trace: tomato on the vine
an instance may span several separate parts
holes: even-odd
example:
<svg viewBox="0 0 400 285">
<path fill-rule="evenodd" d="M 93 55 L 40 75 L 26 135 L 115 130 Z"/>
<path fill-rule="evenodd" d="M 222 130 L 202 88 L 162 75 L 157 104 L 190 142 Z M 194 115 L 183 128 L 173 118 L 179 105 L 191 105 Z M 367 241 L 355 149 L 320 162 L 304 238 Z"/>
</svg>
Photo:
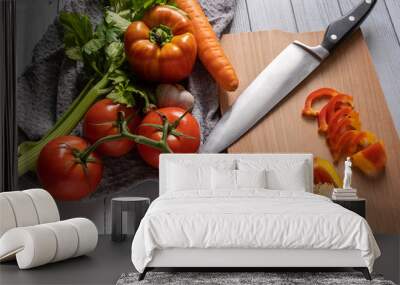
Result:
<svg viewBox="0 0 400 285">
<path fill-rule="evenodd" d="M 200 144 L 200 128 L 196 119 L 189 113 L 185 114 L 185 110 L 177 107 L 166 107 L 168 108 L 163 108 L 150 112 L 145 116 L 137 130 L 138 135 L 141 135 L 159 142 L 162 138 L 162 130 L 146 124 L 150 124 L 162 126 L 163 122 L 162 118 L 160 114 L 165 115 L 171 127 L 180 117 L 181 119 L 177 125 L 173 127 L 174 132 L 170 131 L 166 139 L 166 142 L 170 150 L 174 153 L 196 153 Z M 139 154 L 148 164 L 156 168 L 158 167 L 160 150 L 154 148 L 143 144 L 138 144 L 137 146 Z"/>
<path fill-rule="evenodd" d="M 114 102 L 110 99 L 102 99 L 94 104 L 87 112 L 83 124 L 83 136 L 92 144 L 98 140 L 106 136 L 119 134 L 118 124 L 117 126 L 118 113 L 122 111 L 126 120 L 128 121 L 128 127 L 130 132 L 134 133 L 141 120 L 136 109 L 132 107 L 127 107 L 126 105 Z M 117 157 L 124 155 L 133 149 L 135 145 L 135 141 L 124 138 L 122 138 L 117 140 L 101 144 L 96 150 L 99 154 L 108 156 Z"/>
<path fill-rule="evenodd" d="M 44 188 L 55 198 L 59 200 L 78 200 L 86 196 L 95 191 L 102 178 L 103 166 L 101 159 L 95 152 L 90 153 L 86 159 L 82 160 L 80 155 L 89 145 L 88 141 L 76 136 L 61 136 L 49 142 L 41 151 L 37 164 L 37 173 L 40 181 Z"/>
</svg>

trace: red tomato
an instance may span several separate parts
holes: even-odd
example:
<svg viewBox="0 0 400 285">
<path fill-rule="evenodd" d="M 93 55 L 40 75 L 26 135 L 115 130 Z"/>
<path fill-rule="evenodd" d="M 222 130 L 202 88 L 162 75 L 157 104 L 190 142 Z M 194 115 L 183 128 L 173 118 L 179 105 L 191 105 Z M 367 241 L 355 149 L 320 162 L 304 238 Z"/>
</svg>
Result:
<svg viewBox="0 0 400 285">
<path fill-rule="evenodd" d="M 78 153 L 86 149 L 89 145 L 87 141 L 79 137 L 73 136 L 61 136 L 49 142 L 41 151 L 37 164 L 37 173 L 40 181 L 44 188 L 55 198 L 59 200 L 78 200 L 86 196 L 95 191 L 102 178 L 103 166 L 102 162 L 99 157 L 95 152 L 91 153 L 86 164 L 79 162 Z"/>
<path fill-rule="evenodd" d="M 118 112 L 123 111 L 126 119 L 129 119 L 128 127 L 130 132 L 134 133 L 137 127 L 140 122 L 140 118 L 135 108 L 127 107 L 122 104 L 115 103 L 110 99 L 104 99 L 95 103 L 88 111 L 84 119 L 83 128 L 83 136 L 92 144 L 101 138 L 106 136 L 118 134 L 119 132 L 116 122 L 118 118 Z M 99 146 L 96 151 L 100 154 L 115 157 L 119 157 L 131 151 L 135 144 L 134 141 L 127 139 L 118 140 L 104 143 Z"/>
<path fill-rule="evenodd" d="M 173 153 L 192 153 L 197 152 L 200 144 L 200 128 L 198 123 L 194 117 L 188 112 L 183 119 L 179 123 L 176 129 L 177 132 L 180 132 L 187 136 L 190 136 L 194 138 L 189 138 L 182 136 L 176 136 L 170 133 L 167 139 L 167 143 Z M 137 146 L 139 154 L 148 164 L 158 169 L 159 157 L 160 151 L 144 144 L 138 144 Z M 176 107 L 169 107 L 158 109 L 157 112 L 164 114 L 167 118 L 169 123 L 172 123 L 185 113 L 184 109 Z M 150 126 L 138 126 L 138 134 L 157 141 L 161 140 L 162 135 L 162 131 Z M 146 115 L 141 124 L 155 124 L 162 125 L 162 120 L 159 114 L 154 111 L 151 111 Z"/>
</svg>

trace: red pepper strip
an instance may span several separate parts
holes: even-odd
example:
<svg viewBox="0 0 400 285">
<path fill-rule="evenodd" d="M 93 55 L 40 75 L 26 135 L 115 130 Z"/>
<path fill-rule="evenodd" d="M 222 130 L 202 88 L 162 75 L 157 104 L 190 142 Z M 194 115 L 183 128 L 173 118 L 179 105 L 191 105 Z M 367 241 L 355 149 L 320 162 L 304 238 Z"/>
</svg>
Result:
<svg viewBox="0 0 400 285">
<path fill-rule="evenodd" d="M 381 172 L 384 168 L 387 160 L 387 158 L 383 142 L 379 141 L 358 152 L 351 157 L 353 165 L 358 168 L 364 173 L 369 176 L 375 176 Z"/>
<path fill-rule="evenodd" d="M 361 123 L 359 119 L 359 113 L 353 110 L 349 107 L 344 107 L 339 109 L 332 118 L 329 124 L 327 134 L 327 142 L 328 146 L 336 145 L 336 142 L 345 131 L 350 130 L 361 130 Z"/>
<path fill-rule="evenodd" d="M 330 120 L 333 116 L 336 111 L 344 106 L 348 106 L 353 107 L 353 97 L 349 95 L 343 94 L 339 94 L 339 95 L 332 97 L 328 103 L 323 107 L 318 115 L 318 127 L 319 125 L 318 131 L 324 133 L 328 130 L 328 127 Z"/>
<path fill-rule="evenodd" d="M 329 99 L 339 94 L 335 89 L 329 88 L 321 88 L 319 89 L 314 91 L 307 96 L 304 107 L 302 111 L 302 115 L 314 117 L 318 115 L 319 111 L 313 109 L 312 106 L 316 101 L 325 98 Z"/>
<path fill-rule="evenodd" d="M 338 122 L 347 117 L 353 112 L 354 112 L 353 108 L 348 106 L 343 106 L 343 107 L 336 111 L 330 121 L 330 125 L 328 127 L 328 133 L 332 131 L 332 127 L 333 129 L 338 123 Z"/>
<path fill-rule="evenodd" d="M 345 132 L 344 132 L 337 141 L 336 144 L 332 145 L 330 149 L 335 163 L 336 162 L 340 159 L 340 158 L 344 152 L 348 153 L 350 148 L 355 144 L 352 143 L 357 140 L 361 140 L 362 132 L 355 130 L 350 130 Z"/>
<path fill-rule="evenodd" d="M 352 155 L 357 152 L 361 149 L 371 144 L 376 142 L 376 138 L 374 134 L 370 132 L 366 131 L 351 130 L 345 132 L 339 139 L 336 145 L 331 149 L 334 160 L 336 162 L 343 156 L 348 156 Z"/>
<path fill-rule="evenodd" d="M 359 144 L 361 149 L 363 149 L 367 147 L 372 144 L 376 143 L 378 140 L 376 136 L 373 132 L 368 131 L 364 131 L 364 136 L 360 142 Z"/>
</svg>

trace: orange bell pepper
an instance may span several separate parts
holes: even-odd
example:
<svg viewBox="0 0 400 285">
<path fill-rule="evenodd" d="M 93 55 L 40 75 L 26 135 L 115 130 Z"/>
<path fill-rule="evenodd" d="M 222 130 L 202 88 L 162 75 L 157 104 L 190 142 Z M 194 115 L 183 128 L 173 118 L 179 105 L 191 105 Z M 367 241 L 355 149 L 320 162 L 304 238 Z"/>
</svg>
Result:
<svg viewBox="0 0 400 285">
<path fill-rule="evenodd" d="M 385 167 L 387 159 L 384 143 L 380 141 L 370 145 L 362 150 L 358 152 L 351 157 L 353 165 L 358 168 L 364 173 L 369 176 L 375 176 L 381 172 Z"/>
<path fill-rule="evenodd" d="M 339 94 L 336 96 L 332 97 L 328 103 L 322 108 L 318 115 L 318 131 L 324 133 L 328 130 L 328 125 L 329 127 L 330 120 L 338 110 L 344 106 L 348 106 L 353 107 L 353 97 L 349 95 L 343 94 Z"/>
<path fill-rule="evenodd" d="M 320 158 L 321 157 L 315 157 L 314 160 L 314 184 L 316 185 L 325 183 L 332 184 L 336 187 L 342 188 L 342 181 L 339 176 L 334 167 L 328 160 Z"/>
<path fill-rule="evenodd" d="M 319 111 L 313 109 L 313 105 L 315 102 L 324 98 L 329 99 L 337 95 L 339 95 L 339 92 L 334 89 L 330 88 L 321 88 L 319 89 L 314 91 L 307 96 L 304 107 L 302 111 L 302 115 L 314 117 L 318 115 Z"/>
<path fill-rule="evenodd" d="M 146 12 L 141 21 L 135 21 L 130 24 L 124 34 L 125 53 L 128 61 L 135 74 L 144 80 L 168 83 L 178 82 L 188 77 L 191 72 L 195 62 L 197 53 L 197 43 L 194 34 L 194 28 L 192 23 L 188 16 L 181 10 L 165 5 L 158 5 Z"/>
</svg>

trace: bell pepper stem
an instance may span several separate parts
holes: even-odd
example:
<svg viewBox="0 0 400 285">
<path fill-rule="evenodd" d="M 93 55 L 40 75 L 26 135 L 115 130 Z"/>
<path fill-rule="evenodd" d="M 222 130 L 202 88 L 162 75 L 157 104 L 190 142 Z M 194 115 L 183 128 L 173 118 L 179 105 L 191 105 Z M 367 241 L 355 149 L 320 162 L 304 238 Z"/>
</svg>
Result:
<svg viewBox="0 0 400 285">
<path fill-rule="evenodd" d="M 157 44 L 158 46 L 162 46 L 171 41 L 173 37 L 173 35 L 172 31 L 168 26 L 160 24 L 160 25 L 153 27 L 150 31 L 149 36 L 149 40 L 153 43 Z"/>
</svg>

